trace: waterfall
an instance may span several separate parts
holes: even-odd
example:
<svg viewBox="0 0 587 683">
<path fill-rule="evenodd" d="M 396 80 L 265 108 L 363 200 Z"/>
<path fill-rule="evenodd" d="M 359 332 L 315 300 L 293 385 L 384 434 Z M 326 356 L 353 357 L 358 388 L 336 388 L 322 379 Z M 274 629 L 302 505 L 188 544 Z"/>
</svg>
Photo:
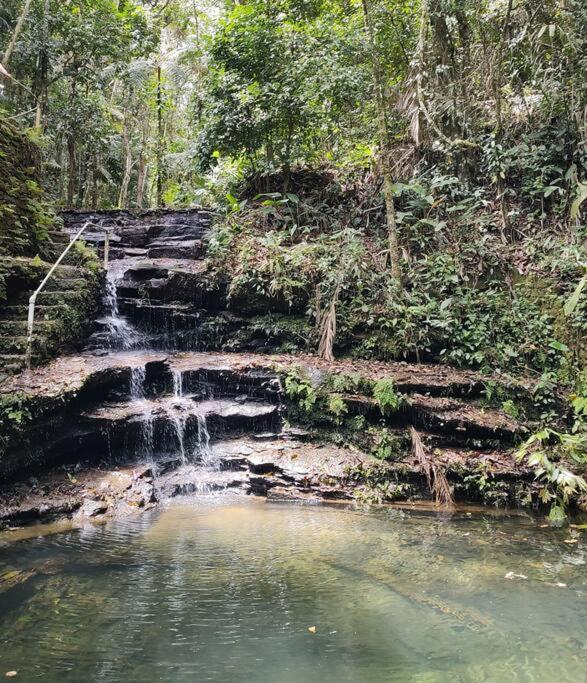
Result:
<svg viewBox="0 0 587 683">
<path fill-rule="evenodd" d="M 154 419 L 151 407 L 147 405 L 140 428 L 139 443 L 140 451 L 143 456 L 147 458 L 152 459 L 154 452 Z"/>
<path fill-rule="evenodd" d="M 145 366 L 131 367 L 130 390 L 130 400 L 143 403 L 144 408 L 144 412 L 141 420 L 138 441 L 138 450 L 143 457 L 152 458 L 154 449 L 154 421 L 152 405 L 146 398 L 145 386 L 146 370 Z"/>
<path fill-rule="evenodd" d="M 214 489 L 210 482 L 220 470 L 220 457 L 216 449 L 211 448 L 209 431 L 205 411 L 199 412 L 195 399 L 201 399 L 200 394 L 193 396 L 186 392 L 183 373 L 180 369 L 171 367 L 171 395 L 156 397 L 155 384 L 151 392 L 146 385 L 146 365 L 139 360 L 140 365 L 131 369 L 128 394 L 132 407 L 130 413 L 135 429 L 134 457 L 147 460 L 154 464 L 160 459 L 172 457 L 190 470 L 196 470 L 196 479 L 200 481 L 198 490 L 209 492 Z M 149 313 L 154 334 L 152 338 L 147 334 L 140 332 L 124 314 L 138 300 L 132 295 L 137 285 L 129 273 L 136 261 L 135 255 L 127 254 L 123 243 L 123 257 L 110 262 L 106 277 L 103 299 L 103 313 L 98 322 L 102 325 L 96 335 L 100 348 L 121 351 L 139 350 L 146 351 L 154 348 L 154 342 L 163 325 L 169 325 L 168 333 L 171 340 L 175 339 L 183 328 L 175 330 L 175 319 L 161 318 L 155 305 Z M 145 316 L 141 314 L 141 326 L 145 325 Z M 210 390 L 203 382 L 206 395 Z M 138 361 L 134 359 L 128 364 L 133 365 Z"/>
<path fill-rule="evenodd" d="M 220 468 L 220 459 L 218 454 L 214 452 L 210 445 L 210 436 L 207 424 L 206 415 L 202 413 L 196 413 L 198 432 L 198 453 L 202 467 L 209 471 L 218 471 Z"/>
<path fill-rule="evenodd" d="M 131 367 L 130 392 L 130 396 L 131 400 L 145 399 L 145 394 L 144 383 L 146 375 L 146 366 Z"/>
<path fill-rule="evenodd" d="M 174 405 L 171 410 L 167 410 L 166 412 L 169 418 L 177 440 L 179 447 L 182 464 L 186 464 L 187 462 L 185 443 L 185 431 L 187 416 L 183 410 L 176 410 Z"/>
<path fill-rule="evenodd" d="M 181 398 L 183 394 L 183 376 L 181 370 L 173 368 L 171 370 L 173 382 L 173 393 L 176 398 Z"/>
<path fill-rule="evenodd" d="M 198 429 L 198 454 L 200 455 L 202 463 L 205 464 L 210 455 L 210 435 L 207 426 L 206 415 L 198 413 L 196 416 Z"/>
<path fill-rule="evenodd" d="M 120 315 L 118 304 L 116 284 L 117 278 L 115 273 L 110 268 L 107 272 L 105 289 L 103 299 L 103 303 L 105 314 L 103 321 L 106 331 L 108 339 L 108 346 L 111 348 L 118 348 L 126 350 L 136 347 L 141 337 L 131 324 L 125 318 Z"/>
</svg>

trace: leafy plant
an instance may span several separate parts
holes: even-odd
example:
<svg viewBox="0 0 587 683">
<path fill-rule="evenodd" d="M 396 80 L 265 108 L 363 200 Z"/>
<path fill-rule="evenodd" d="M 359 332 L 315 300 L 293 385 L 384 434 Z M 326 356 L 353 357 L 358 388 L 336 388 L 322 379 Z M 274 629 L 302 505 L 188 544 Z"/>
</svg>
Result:
<svg viewBox="0 0 587 683">
<path fill-rule="evenodd" d="M 380 379 L 375 384 L 373 388 L 373 395 L 379 406 L 383 414 L 386 415 L 397 411 L 401 406 L 403 402 L 403 397 L 396 392 L 393 380 L 389 379 Z"/>
<path fill-rule="evenodd" d="M 587 481 L 582 477 L 572 472 L 564 463 L 563 457 L 568 457 L 579 463 L 587 463 L 587 435 L 573 435 L 557 432 L 549 428 L 545 428 L 529 437 L 516 454 L 517 460 L 525 460 L 530 467 L 534 468 L 535 477 L 542 484 L 539 495 L 541 501 L 565 510 L 569 503 L 587 494 Z"/>
<path fill-rule="evenodd" d="M 302 371 L 298 368 L 292 368 L 285 377 L 285 389 L 287 397 L 295 402 L 302 411 L 307 414 L 311 413 L 315 406 L 318 395 L 308 378 L 303 375 Z"/>
<path fill-rule="evenodd" d="M 327 406 L 330 413 L 335 416 L 336 420 L 340 423 L 342 416 L 348 412 L 347 406 L 343 398 L 340 394 L 333 393 L 329 394 Z"/>
</svg>

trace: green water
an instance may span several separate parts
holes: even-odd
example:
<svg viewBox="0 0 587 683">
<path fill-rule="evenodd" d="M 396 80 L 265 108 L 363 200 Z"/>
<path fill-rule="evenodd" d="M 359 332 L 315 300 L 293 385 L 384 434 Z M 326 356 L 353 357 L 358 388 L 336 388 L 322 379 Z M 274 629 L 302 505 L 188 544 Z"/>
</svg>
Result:
<svg viewBox="0 0 587 683">
<path fill-rule="evenodd" d="M 539 528 L 537 521 L 525 518 L 442 517 L 395 511 L 364 512 L 335 508 L 272 505 L 251 498 L 219 497 L 188 500 L 147 514 L 99 526 L 12 542 L 0 541 L 0 572 L 20 570 L 22 579 L 0 587 L 0 675 L 16 669 L 19 681 L 193 681 L 283 683 L 489 681 L 587 681 L 587 579 L 585 541 L 568 545 L 569 532 Z M 508 571 L 528 577 L 506 579 Z"/>
</svg>

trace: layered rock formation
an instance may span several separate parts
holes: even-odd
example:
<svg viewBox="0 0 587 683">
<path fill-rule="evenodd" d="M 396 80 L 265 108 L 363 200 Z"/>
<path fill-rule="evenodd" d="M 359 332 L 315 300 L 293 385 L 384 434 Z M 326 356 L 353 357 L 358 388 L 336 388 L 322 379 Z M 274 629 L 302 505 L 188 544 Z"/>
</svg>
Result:
<svg viewBox="0 0 587 683">
<path fill-rule="evenodd" d="M 0 477 L 11 482 L 0 493 L 1 517 L 13 524 L 40 515 L 65 514 L 94 517 L 147 507 L 167 497 L 190 492 L 234 489 L 278 500 L 363 500 L 373 502 L 430 499 L 430 470 L 444 474 L 455 498 L 513 505 L 533 496 L 532 475 L 513 458 L 514 446 L 527 429 L 486 398 L 489 394 L 530 407 L 531 386 L 440 366 L 346 360 L 328 362 L 307 354 L 230 353 L 213 351 L 238 346 L 279 348 L 280 335 L 259 340 L 239 334 L 255 307 L 232 311 L 221 284 L 209 282 L 204 259 L 210 215 L 201 211 L 168 212 L 65 214 L 65 227 L 71 233 L 88 219 L 97 226 L 86 236 L 101 256 L 105 230 L 111 231 L 110 264 L 103 300 L 82 353 L 63 357 L 0 384 L 3 429 Z"/>
</svg>

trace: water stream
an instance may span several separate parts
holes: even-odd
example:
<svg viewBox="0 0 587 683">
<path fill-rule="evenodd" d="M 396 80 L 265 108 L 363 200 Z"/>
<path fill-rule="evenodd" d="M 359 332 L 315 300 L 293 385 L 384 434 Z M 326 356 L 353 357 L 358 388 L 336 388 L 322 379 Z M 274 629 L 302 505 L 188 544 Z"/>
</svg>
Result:
<svg viewBox="0 0 587 683">
<path fill-rule="evenodd" d="M 110 349 L 120 349 L 125 350 L 135 348 L 140 344 L 141 336 L 135 328 L 125 317 L 120 314 L 117 293 L 116 285 L 121 276 L 120 267 L 117 263 L 118 267 L 111 266 L 107 272 L 103 300 L 104 316 L 100 319 L 104 326 L 106 334 L 106 343 Z"/>
<path fill-rule="evenodd" d="M 191 498 L 157 511 L 95 527 L 13 543 L 1 548 L 0 572 L 22 572 L 22 582 L 0 594 L 0 660 L 3 671 L 16 670 L 20 680 L 137 682 L 154 681 L 213 681 L 217 683 L 283 683 L 528 682 L 584 682 L 587 669 L 587 581 L 585 544 L 565 545 L 568 531 L 543 530 L 530 518 L 460 517 L 453 519 L 394 511 L 365 512 L 334 508 L 273 505 L 249 498 L 225 496 Z"/>
<path fill-rule="evenodd" d="M 145 398 L 145 389 L 144 385 L 146 376 L 146 366 L 137 366 L 131 368 L 130 393 L 130 400 L 139 400 Z"/>
<path fill-rule="evenodd" d="M 175 397 L 178 398 L 182 397 L 183 393 L 183 376 L 181 371 L 175 368 L 172 368 L 173 392 Z"/>
<path fill-rule="evenodd" d="M 131 367 L 130 392 L 130 400 L 141 406 L 141 414 L 138 450 L 137 454 L 147 461 L 152 460 L 154 453 L 154 421 L 153 408 L 151 402 L 146 399 L 145 386 L 146 369 L 144 365 Z"/>
</svg>

